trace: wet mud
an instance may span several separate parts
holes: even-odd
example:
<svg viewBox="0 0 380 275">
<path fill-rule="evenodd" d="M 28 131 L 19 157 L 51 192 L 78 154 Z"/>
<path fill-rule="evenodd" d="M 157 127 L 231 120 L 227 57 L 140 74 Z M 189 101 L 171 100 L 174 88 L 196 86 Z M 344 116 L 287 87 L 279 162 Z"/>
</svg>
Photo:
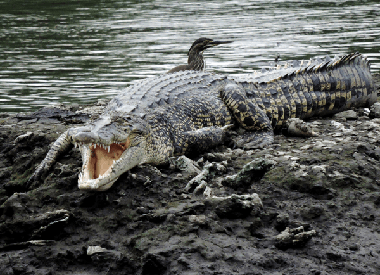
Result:
<svg viewBox="0 0 380 275">
<path fill-rule="evenodd" d="M 8 275 L 25 274 L 251 274 L 380 274 L 380 118 L 375 110 L 357 109 L 326 118 L 314 118 L 307 122 L 319 136 L 305 138 L 276 135 L 274 144 L 264 149 L 247 151 L 221 146 L 203 154 L 190 158 L 173 158 L 170 165 L 159 167 L 141 165 L 122 175 L 110 190 L 103 192 L 88 192 L 77 189 L 77 181 L 81 166 L 79 150 L 73 149 L 60 158 L 43 181 L 27 184 L 28 178 L 47 153 L 50 144 L 67 128 L 88 121 L 91 110 L 82 106 L 59 106 L 52 108 L 44 108 L 34 113 L 0 113 L 0 274 Z M 380 83 L 380 75 L 374 75 L 376 83 Z"/>
</svg>

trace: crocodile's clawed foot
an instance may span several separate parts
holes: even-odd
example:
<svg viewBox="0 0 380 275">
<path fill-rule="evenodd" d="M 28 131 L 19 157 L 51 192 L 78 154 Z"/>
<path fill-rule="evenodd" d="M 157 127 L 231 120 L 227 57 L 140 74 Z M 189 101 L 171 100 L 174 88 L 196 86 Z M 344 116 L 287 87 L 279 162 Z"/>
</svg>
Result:
<svg viewBox="0 0 380 275">
<path fill-rule="evenodd" d="M 204 166 L 202 171 L 196 176 L 191 180 L 188 183 L 184 189 L 185 192 L 190 193 L 199 193 L 199 190 L 204 189 L 205 189 L 207 180 L 209 175 L 210 169 L 212 167 L 213 163 L 211 163 Z"/>
<path fill-rule="evenodd" d="M 318 134 L 317 133 L 313 131 L 312 127 L 307 123 L 298 118 L 291 118 L 287 120 L 285 131 L 288 136 L 303 137 L 309 137 L 318 136 Z"/>
<path fill-rule="evenodd" d="M 224 173 L 226 169 L 224 164 L 213 162 L 205 165 L 200 173 L 189 181 L 184 190 L 187 193 L 191 193 L 196 196 L 202 195 L 208 197 L 212 195 L 212 190 L 208 183 L 215 175 L 218 175 Z"/>
</svg>

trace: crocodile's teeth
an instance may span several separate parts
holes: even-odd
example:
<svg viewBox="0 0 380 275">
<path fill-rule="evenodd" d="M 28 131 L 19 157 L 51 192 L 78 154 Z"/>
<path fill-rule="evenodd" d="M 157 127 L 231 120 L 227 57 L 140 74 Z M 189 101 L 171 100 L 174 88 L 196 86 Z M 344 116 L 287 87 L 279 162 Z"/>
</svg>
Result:
<svg viewBox="0 0 380 275">
<path fill-rule="evenodd" d="M 107 149 L 108 149 L 108 153 L 110 153 L 110 146 L 108 146 Z"/>
<path fill-rule="evenodd" d="M 78 146 L 78 144 L 76 143 L 74 143 L 75 148 L 79 147 Z"/>
<path fill-rule="evenodd" d="M 97 144 L 95 142 L 94 147 L 95 150 L 97 145 Z"/>
</svg>

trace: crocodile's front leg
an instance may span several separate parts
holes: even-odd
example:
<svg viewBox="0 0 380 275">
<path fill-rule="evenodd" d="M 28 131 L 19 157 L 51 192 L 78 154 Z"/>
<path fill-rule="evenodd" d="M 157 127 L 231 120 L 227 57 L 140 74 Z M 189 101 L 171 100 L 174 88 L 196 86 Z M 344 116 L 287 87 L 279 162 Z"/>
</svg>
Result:
<svg viewBox="0 0 380 275">
<path fill-rule="evenodd" d="M 62 134 L 61 135 L 53 144 L 50 149 L 45 158 L 38 167 L 34 173 L 29 179 L 28 181 L 29 183 L 36 180 L 39 180 L 41 176 L 47 172 L 51 167 L 60 155 L 70 149 L 72 145 L 71 140 L 71 138 L 68 133 L 71 130 L 68 130 Z"/>
<path fill-rule="evenodd" d="M 227 84 L 221 92 L 221 97 L 238 122 L 239 126 L 246 130 L 246 132 L 235 139 L 235 145 L 246 149 L 261 148 L 274 142 L 274 134 L 271 122 L 265 111 L 259 107 L 259 106 L 248 99 L 244 91 L 241 90 L 236 83 L 232 82 Z"/>
</svg>

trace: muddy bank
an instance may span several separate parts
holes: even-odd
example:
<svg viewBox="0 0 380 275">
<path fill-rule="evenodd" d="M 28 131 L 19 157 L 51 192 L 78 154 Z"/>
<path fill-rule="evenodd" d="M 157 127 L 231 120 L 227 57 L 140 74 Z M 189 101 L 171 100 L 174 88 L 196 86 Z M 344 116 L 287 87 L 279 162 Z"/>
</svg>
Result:
<svg viewBox="0 0 380 275">
<path fill-rule="evenodd" d="M 26 180 L 44 157 L 50 144 L 66 129 L 75 124 L 82 124 L 90 118 L 83 106 L 62 106 L 58 108 L 43 109 L 33 114 L 0 114 L 0 274 L 266 274 L 380 274 L 380 264 L 380 119 L 364 108 L 326 118 L 315 118 L 309 122 L 320 136 L 309 138 L 299 138 L 276 135 L 274 146 L 261 150 L 243 151 L 222 146 L 194 158 L 173 159 L 171 164 L 165 167 L 139 166 L 125 174 L 107 192 L 85 192 L 77 189 L 77 180 L 81 165 L 79 150 L 73 149 L 58 161 L 43 182 L 27 185 Z M 375 75 L 376 83 L 380 83 L 380 76 Z"/>
</svg>

